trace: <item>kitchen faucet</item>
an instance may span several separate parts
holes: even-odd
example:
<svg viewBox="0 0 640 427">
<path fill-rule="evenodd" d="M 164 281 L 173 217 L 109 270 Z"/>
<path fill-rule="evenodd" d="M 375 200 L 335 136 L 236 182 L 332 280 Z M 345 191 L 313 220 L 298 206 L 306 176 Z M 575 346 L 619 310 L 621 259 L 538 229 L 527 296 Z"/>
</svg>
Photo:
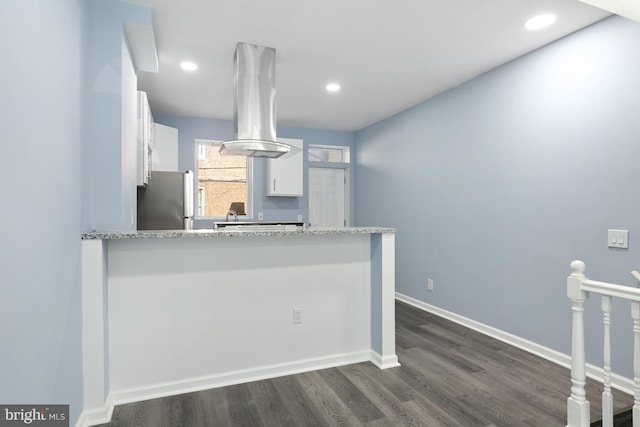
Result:
<svg viewBox="0 0 640 427">
<path fill-rule="evenodd" d="M 231 214 L 235 217 L 235 222 L 238 222 L 238 218 L 237 214 L 235 210 L 229 210 L 227 213 L 225 220 L 225 222 L 228 222 L 230 213 Z"/>
</svg>

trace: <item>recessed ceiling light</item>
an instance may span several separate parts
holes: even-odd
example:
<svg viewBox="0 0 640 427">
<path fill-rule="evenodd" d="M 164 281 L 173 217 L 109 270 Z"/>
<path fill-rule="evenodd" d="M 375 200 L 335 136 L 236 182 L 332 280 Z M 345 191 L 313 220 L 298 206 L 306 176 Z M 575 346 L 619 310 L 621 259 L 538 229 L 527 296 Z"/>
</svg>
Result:
<svg viewBox="0 0 640 427">
<path fill-rule="evenodd" d="M 542 29 L 548 27 L 553 24 L 556 20 L 556 15 L 549 13 L 547 14 L 541 14 L 533 17 L 529 19 L 525 22 L 524 27 L 529 30 L 537 30 Z"/>
<path fill-rule="evenodd" d="M 326 85 L 326 90 L 329 92 L 336 92 L 340 90 L 340 85 L 336 83 L 330 83 Z"/>
<path fill-rule="evenodd" d="M 194 62 L 188 61 L 183 61 L 180 65 L 181 68 L 186 71 L 193 71 L 197 70 L 198 66 Z"/>
</svg>

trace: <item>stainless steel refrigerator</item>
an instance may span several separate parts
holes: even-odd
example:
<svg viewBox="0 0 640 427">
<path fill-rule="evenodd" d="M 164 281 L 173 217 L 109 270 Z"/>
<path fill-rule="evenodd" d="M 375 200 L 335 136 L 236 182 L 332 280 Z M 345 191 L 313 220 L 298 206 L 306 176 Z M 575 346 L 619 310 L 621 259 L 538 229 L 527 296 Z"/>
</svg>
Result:
<svg viewBox="0 0 640 427">
<path fill-rule="evenodd" d="M 193 195 L 194 175 L 192 171 L 178 172 L 152 171 L 147 185 L 143 187 L 138 187 L 137 200 L 137 230 L 162 230 L 191 229 L 193 220 Z"/>
</svg>

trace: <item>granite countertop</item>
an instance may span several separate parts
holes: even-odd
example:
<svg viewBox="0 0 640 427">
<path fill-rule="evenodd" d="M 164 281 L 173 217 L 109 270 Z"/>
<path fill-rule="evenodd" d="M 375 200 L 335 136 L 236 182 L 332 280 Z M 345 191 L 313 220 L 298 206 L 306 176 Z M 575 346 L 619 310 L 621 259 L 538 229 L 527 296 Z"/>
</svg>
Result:
<svg viewBox="0 0 640 427">
<path fill-rule="evenodd" d="M 395 229 L 382 227 L 352 227 L 330 228 L 315 228 L 311 227 L 294 230 L 228 230 L 230 231 L 208 229 L 186 230 L 151 230 L 137 231 L 95 232 L 85 233 L 81 235 L 82 240 L 102 240 L 135 239 L 198 238 L 244 237 L 251 237 L 262 236 L 266 237 L 273 236 L 321 235 L 340 234 L 362 234 L 395 233 Z"/>
</svg>

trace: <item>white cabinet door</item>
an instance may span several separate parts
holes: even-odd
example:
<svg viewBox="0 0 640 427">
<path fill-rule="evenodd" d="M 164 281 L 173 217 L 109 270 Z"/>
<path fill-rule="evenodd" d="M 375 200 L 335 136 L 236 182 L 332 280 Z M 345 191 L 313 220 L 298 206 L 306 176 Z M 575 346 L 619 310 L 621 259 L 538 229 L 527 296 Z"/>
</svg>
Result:
<svg viewBox="0 0 640 427">
<path fill-rule="evenodd" d="M 278 138 L 278 141 L 297 147 L 300 150 L 291 155 L 269 160 L 267 171 L 267 196 L 289 196 L 298 197 L 303 195 L 303 141 L 298 139 Z"/>
<path fill-rule="evenodd" d="M 178 129 L 156 123 L 154 125 L 154 138 L 153 159 L 152 170 L 157 171 L 178 171 Z"/>
<path fill-rule="evenodd" d="M 146 92 L 138 91 L 137 138 L 137 185 L 142 186 L 148 183 L 150 172 L 150 159 L 153 146 L 153 120 L 149 106 Z"/>
</svg>

